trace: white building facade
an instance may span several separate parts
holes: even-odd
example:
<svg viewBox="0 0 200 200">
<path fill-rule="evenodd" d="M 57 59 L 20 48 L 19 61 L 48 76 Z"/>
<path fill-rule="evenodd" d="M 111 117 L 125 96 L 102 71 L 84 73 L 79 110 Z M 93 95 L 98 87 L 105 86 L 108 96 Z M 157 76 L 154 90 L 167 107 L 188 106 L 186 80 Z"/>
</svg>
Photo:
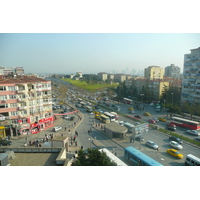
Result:
<svg viewBox="0 0 200 200">
<path fill-rule="evenodd" d="M 184 102 L 196 103 L 200 103 L 200 47 L 198 48 L 189 50 L 192 52 L 189 54 L 185 54 L 184 57 L 184 66 L 183 75 L 182 92 L 181 101 Z"/>
</svg>

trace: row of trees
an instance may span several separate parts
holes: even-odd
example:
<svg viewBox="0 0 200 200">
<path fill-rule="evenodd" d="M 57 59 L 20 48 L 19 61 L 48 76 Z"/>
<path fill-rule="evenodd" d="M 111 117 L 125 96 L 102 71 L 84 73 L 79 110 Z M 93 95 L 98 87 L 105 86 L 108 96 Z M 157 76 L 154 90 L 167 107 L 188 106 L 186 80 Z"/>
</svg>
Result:
<svg viewBox="0 0 200 200">
<path fill-rule="evenodd" d="M 89 148 L 86 152 L 81 149 L 78 152 L 78 156 L 72 164 L 72 166 L 117 166 L 117 164 L 115 162 L 111 161 L 109 157 L 103 152 L 101 152 L 97 149 L 91 149 Z"/>
</svg>

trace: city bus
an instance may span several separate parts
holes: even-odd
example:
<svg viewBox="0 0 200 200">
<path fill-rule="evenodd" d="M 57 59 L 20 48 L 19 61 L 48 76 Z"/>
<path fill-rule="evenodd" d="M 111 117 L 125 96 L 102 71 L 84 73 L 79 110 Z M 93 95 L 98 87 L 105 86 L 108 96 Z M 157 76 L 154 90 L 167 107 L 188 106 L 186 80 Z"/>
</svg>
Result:
<svg viewBox="0 0 200 200">
<path fill-rule="evenodd" d="M 93 112 L 93 110 L 91 106 L 86 106 L 87 113 L 88 112 Z"/>
<path fill-rule="evenodd" d="M 162 164 L 156 161 L 150 157 L 138 150 L 131 146 L 127 147 L 126 147 L 124 151 L 124 156 L 125 158 L 131 165 L 136 166 L 163 166 Z"/>
<path fill-rule="evenodd" d="M 123 98 L 123 102 L 127 104 L 132 104 L 132 100 L 127 98 Z"/>
<path fill-rule="evenodd" d="M 125 163 L 112 153 L 107 149 L 105 148 L 101 149 L 99 149 L 100 152 L 104 152 L 110 159 L 112 161 L 116 163 L 118 167 L 119 166 L 127 166 Z"/>
<path fill-rule="evenodd" d="M 136 126 L 128 122 L 126 122 L 122 125 L 125 126 L 128 130 L 128 132 L 132 132 L 133 128 L 134 127 Z"/>
<path fill-rule="evenodd" d="M 79 98 L 78 99 L 79 102 L 83 101 L 83 99 Z"/>
<path fill-rule="evenodd" d="M 114 121 L 115 121 L 115 115 L 112 114 L 108 112 L 104 112 L 104 116 L 105 115 L 109 117 L 111 122 Z"/>
<path fill-rule="evenodd" d="M 110 123 L 110 118 L 107 116 L 103 114 L 100 115 L 100 120 L 105 123 Z"/>
<path fill-rule="evenodd" d="M 190 129 L 195 130 L 200 129 L 200 122 L 198 122 L 182 118 L 176 117 L 172 117 L 173 122 L 172 120 L 171 123 L 176 125 L 179 126 Z"/>
<path fill-rule="evenodd" d="M 117 113 L 115 112 L 109 112 L 114 115 L 115 115 L 115 119 L 119 119 L 119 117 Z"/>
</svg>

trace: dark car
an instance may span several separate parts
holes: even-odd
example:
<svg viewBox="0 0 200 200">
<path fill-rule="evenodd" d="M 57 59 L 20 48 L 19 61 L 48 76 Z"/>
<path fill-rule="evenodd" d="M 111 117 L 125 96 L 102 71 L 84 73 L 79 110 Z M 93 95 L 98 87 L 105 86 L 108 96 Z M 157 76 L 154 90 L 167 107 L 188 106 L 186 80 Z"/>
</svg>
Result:
<svg viewBox="0 0 200 200">
<path fill-rule="evenodd" d="M 0 146 L 5 146 L 13 144 L 12 143 L 12 141 L 6 140 L 0 140 Z"/>
<path fill-rule="evenodd" d="M 72 116 L 71 118 L 70 116 L 70 121 L 72 121 L 76 118 Z"/>
<path fill-rule="evenodd" d="M 136 118 L 140 119 L 143 118 L 139 115 L 135 115 Z"/>
<path fill-rule="evenodd" d="M 173 136 L 171 137 L 169 137 L 170 142 L 171 141 L 174 141 L 180 144 L 184 143 L 183 142 L 181 139 Z"/>
</svg>

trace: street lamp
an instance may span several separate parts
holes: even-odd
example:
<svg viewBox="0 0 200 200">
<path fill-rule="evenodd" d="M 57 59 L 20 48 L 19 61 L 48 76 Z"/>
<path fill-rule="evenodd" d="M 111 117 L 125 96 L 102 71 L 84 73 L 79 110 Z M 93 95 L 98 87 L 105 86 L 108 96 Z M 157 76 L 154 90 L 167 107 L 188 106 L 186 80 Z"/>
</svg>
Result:
<svg viewBox="0 0 200 200">
<path fill-rule="evenodd" d="M 143 98 L 144 94 L 140 94 L 140 95 L 142 98 L 142 104 L 143 102 Z"/>
<path fill-rule="evenodd" d="M 171 93 L 172 97 L 172 106 L 173 104 L 173 93 Z"/>
</svg>

